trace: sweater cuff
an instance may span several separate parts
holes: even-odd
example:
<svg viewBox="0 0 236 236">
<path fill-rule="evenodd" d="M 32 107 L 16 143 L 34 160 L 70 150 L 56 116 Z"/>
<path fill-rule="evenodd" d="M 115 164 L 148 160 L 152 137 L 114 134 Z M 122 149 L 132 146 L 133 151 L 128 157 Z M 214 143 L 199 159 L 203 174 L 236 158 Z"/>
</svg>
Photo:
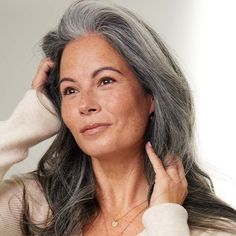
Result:
<svg viewBox="0 0 236 236">
<path fill-rule="evenodd" d="M 190 236 L 190 233 L 189 228 L 187 222 L 188 214 L 184 207 L 178 204 L 172 203 L 164 203 L 159 205 L 153 206 L 147 209 L 144 213 L 142 219 L 144 226 L 148 236 L 161 236 L 165 235 L 172 236 Z"/>
</svg>

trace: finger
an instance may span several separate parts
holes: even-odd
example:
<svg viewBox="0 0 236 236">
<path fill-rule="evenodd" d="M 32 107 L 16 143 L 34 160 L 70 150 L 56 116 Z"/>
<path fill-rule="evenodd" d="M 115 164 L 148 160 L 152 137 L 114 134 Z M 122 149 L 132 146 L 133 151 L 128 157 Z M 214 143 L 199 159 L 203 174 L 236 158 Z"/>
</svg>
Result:
<svg viewBox="0 0 236 236">
<path fill-rule="evenodd" d="M 42 59 L 38 67 L 37 73 L 36 73 L 35 77 L 32 82 L 32 89 L 36 89 L 42 86 L 45 82 L 48 77 L 48 72 L 52 69 L 54 64 L 51 59 L 47 58 L 43 58 L 45 59 Z"/>
<path fill-rule="evenodd" d="M 181 157 L 180 159 L 179 157 L 176 164 L 177 166 L 179 176 L 179 180 L 181 183 L 186 192 L 187 195 L 188 193 L 188 182 L 186 178 L 185 170 L 183 165 Z M 186 196 L 185 197 L 186 199 Z"/>
<path fill-rule="evenodd" d="M 166 164 L 165 167 L 167 174 L 174 180 L 178 180 L 179 182 L 179 177 L 177 165 L 176 165 L 178 160 L 177 156 L 176 156 L 172 154 L 167 154 L 166 158 L 165 156 L 165 160 Z"/>
<path fill-rule="evenodd" d="M 39 69 L 39 70 L 44 71 L 42 72 L 48 73 L 52 68 L 54 64 L 51 60 L 52 59 L 46 58 L 44 60 L 43 58 L 40 64 Z"/>
<path fill-rule="evenodd" d="M 156 177 L 162 177 L 162 178 L 167 176 L 166 172 L 161 160 L 160 159 L 155 153 L 152 147 L 150 142 L 148 142 L 145 147 L 146 147 L 146 151 L 151 163 L 156 174 Z"/>
<path fill-rule="evenodd" d="M 179 157 L 179 159 L 176 164 L 177 166 L 179 177 L 181 181 L 187 181 L 186 178 L 185 170 L 181 159 Z"/>
<path fill-rule="evenodd" d="M 181 204 L 182 206 L 184 202 L 185 201 L 188 194 L 188 190 L 186 190 L 182 199 Z"/>
<path fill-rule="evenodd" d="M 167 174 L 171 177 L 171 179 L 178 181 L 179 181 L 180 177 L 179 176 L 177 165 L 174 163 L 172 164 L 167 167 L 166 166 L 166 170 Z"/>
</svg>

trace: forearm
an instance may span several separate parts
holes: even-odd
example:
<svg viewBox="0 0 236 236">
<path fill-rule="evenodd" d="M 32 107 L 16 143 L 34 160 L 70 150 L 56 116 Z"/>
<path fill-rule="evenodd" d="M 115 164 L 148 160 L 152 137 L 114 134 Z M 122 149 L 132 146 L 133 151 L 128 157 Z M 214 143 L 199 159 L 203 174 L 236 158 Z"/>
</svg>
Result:
<svg viewBox="0 0 236 236">
<path fill-rule="evenodd" d="M 35 90 L 30 90 L 26 92 L 24 97 L 18 105 L 9 119 L 0 123 L 0 181 L 6 172 L 12 165 L 25 159 L 28 153 L 28 149 L 32 146 L 52 136 L 59 130 L 60 124 L 58 119 L 55 114 L 55 110 L 49 100 L 43 94 L 39 94 L 42 101 L 51 112 L 48 111 L 40 102 L 38 98 Z"/>
</svg>

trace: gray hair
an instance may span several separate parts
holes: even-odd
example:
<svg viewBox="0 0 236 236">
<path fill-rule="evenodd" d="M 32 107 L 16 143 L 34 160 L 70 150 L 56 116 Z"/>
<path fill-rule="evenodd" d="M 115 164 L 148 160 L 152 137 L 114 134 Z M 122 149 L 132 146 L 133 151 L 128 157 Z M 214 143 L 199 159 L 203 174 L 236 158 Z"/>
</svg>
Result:
<svg viewBox="0 0 236 236">
<path fill-rule="evenodd" d="M 194 130 L 195 120 L 193 99 L 189 85 L 179 67 L 156 32 L 139 17 L 127 9 L 109 1 L 101 0 L 80 0 L 71 5 L 66 11 L 56 29 L 44 36 L 42 43 L 42 48 L 46 56 L 51 58 L 55 62 L 55 66 L 48 79 L 45 89 L 49 98 L 55 106 L 59 117 L 61 118 L 60 107 L 61 101 L 58 89 L 60 61 L 63 50 L 68 43 L 74 40 L 85 36 L 89 33 L 96 33 L 108 41 L 127 62 L 146 92 L 153 96 L 155 103 L 155 111 L 148 125 L 145 137 L 146 141 L 150 140 L 156 152 L 166 166 L 170 164 L 166 158 L 167 154 L 173 154 L 178 156 L 182 159 L 189 187 L 189 193 L 183 205 L 188 212 L 189 217 L 188 222 L 191 228 L 211 229 L 236 232 L 223 224 L 227 222 L 236 221 L 236 211 L 220 199 L 216 197 L 210 177 L 199 167 L 196 161 L 194 138 Z M 38 228 L 31 222 L 29 217 L 25 214 L 25 220 L 29 222 L 28 232 L 55 235 L 67 235 L 76 229 L 81 231 L 83 226 L 99 212 L 99 206 L 95 194 L 95 182 L 91 162 L 76 144 L 71 133 L 62 121 L 62 127 L 53 143 L 41 160 L 35 175 L 42 186 L 46 198 L 53 213 L 52 218 L 48 219 L 49 227 L 42 229 Z M 147 197 L 150 202 L 155 174 L 148 157 L 144 152 L 143 158 L 146 176 L 149 184 L 149 192 Z M 65 177 L 65 170 L 70 179 Z M 71 163 L 70 168 L 67 163 Z"/>
<path fill-rule="evenodd" d="M 152 93 L 155 99 L 156 109 L 154 113 L 156 117 L 152 130 L 152 142 L 155 146 L 157 153 L 166 155 L 166 152 L 173 153 L 183 156 L 187 151 L 192 149 L 191 142 L 193 134 L 193 124 L 194 120 L 193 109 L 193 102 L 191 96 L 189 85 L 180 70 L 162 42 L 154 31 L 139 18 L 127 9 L 118 6 L 111 2 L 105 1 L 84 0 L 75 3 L 66 11 L 59 25 L 56 35 L 60 47 L 64 48 L 67 43 L 91 32 L 95 32 L 105 38 L 126 60 L 147 92 Z M 50 57 L 55 51 L 55 49 L 58 45 L 47 44 L 45 50 Z"/>
</svg>

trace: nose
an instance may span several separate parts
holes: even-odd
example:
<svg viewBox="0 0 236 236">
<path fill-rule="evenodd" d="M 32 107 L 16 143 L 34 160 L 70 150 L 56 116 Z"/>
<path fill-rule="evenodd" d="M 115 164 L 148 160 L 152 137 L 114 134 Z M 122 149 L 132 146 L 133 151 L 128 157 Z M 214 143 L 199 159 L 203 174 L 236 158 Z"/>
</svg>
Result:
<svg viewBox="0 0 236 236">
<path fill-rule="evenodd" d="M 81 93 L 79 104 L 79 111 L 81 115 L 90 115 L 99 112 L 101 109 L 101 107 L 98 102 L 94 95 L 93 95 L 90 93 Z"/>
</svg>

